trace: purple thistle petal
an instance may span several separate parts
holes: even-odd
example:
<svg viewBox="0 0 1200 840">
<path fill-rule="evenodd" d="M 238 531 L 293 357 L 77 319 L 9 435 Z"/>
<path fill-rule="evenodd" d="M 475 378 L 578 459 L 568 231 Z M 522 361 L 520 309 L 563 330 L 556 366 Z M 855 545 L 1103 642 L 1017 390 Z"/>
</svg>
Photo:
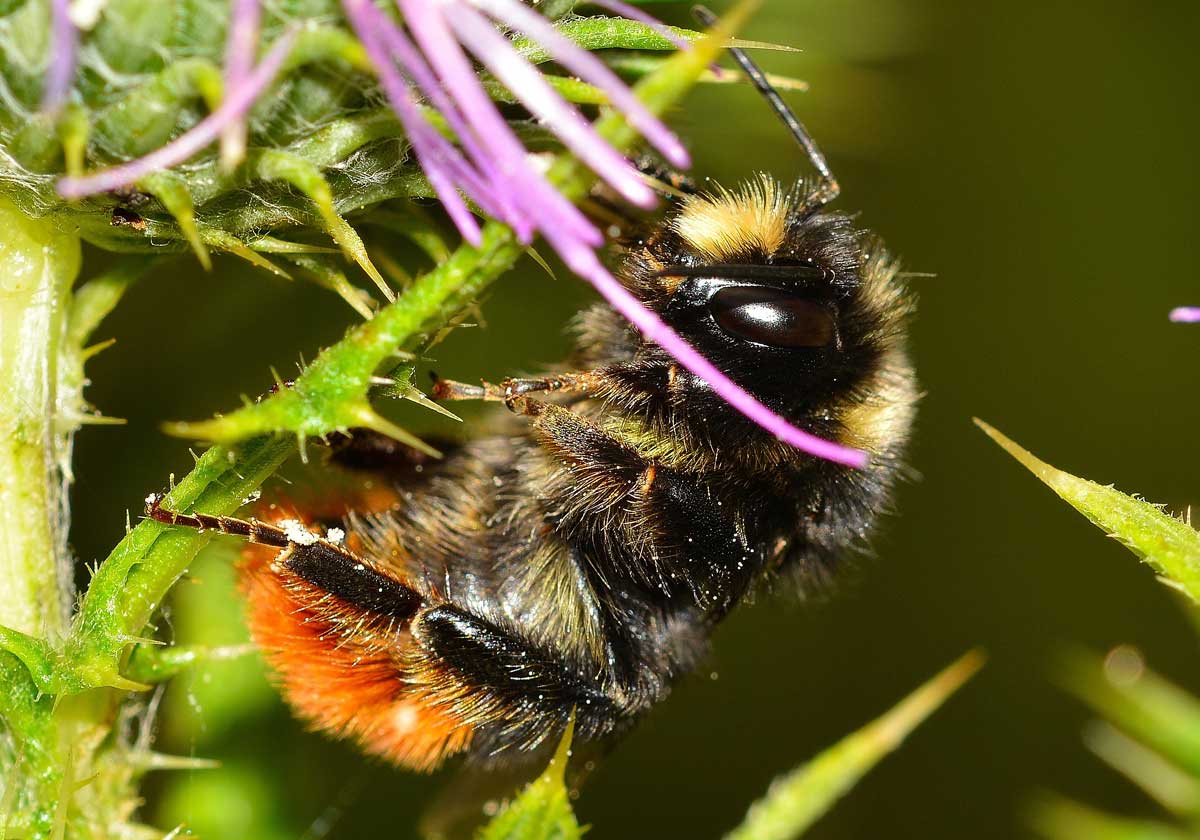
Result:
<svg viewBox="0 0 1200 840">
<path fill-rule="evenodd" d="M 226 97 L 232 89 L 237 90 L 252 70 L 258 47 L 261 16 L 260 0 L 232 0 L 232 5 L 226 44 L 224 85 Z M 243 118 L 229 124 L 221 133 L 221 164 L 227 169 L 231 169 L 241 162 L 245 154 L 247 138 L 247 127 Z"/>
<path fill-rule="evenodd" d="M 540 71 L 517 52 L 509 39 L 504 36 L 485 18 L 467 3 L 458 3 L 453 14 L 445 17 L 459 39 L 486 66 L 587 165 L 629 201 L 639 206 L 650 207 L 656 203 L 656 195 L 627 159 L 596 134 L 592 125 L 548 84 Z"/>
<path fill-rule="evenodd" d="M 630 89 L 603 61 L 562 34 L 541 15 L 518 0 L 475 0 L 475 5 L 506 25 L 521 31 L 544 47 L 559 64 L 605 92 L 614 106 L 625 114 L 631 123 L 643 136 L 663 153 L 672 165 L 682 168 L 690 167 L 690 158 L 687 151 L 675 135 L 643 105 Z"/>
<path fill-rule="evenodd" d="M 690 50 L 690 43 L 674 32 L 668 26 L 637 7 L 621 0 L 588 0 L 589 4 L 602 8 L 612 13 L 645 24 L 673 43 L 681 50 Z"/>
<path fill-rule="evenodd" d="M 42 106 L 45 111 L 53 111 L 60 107 L 70 91 L 75 72 L 78 43 L 78 33 L 69 15 L 69 0 L 50 0 L 51 24 L 51 38 L 49 63 L 47 67 Z"/>
<path fill-rule="evenodd" d="M 502 197 L 493 184 L 489 182 L 464 159 L 459 151 L 435 129 L 425 121 L 423 115 L 414 108 L 417 129 L 428 152 L 433 154 L 444 167 L 458 187 L 475 201 L 487 215 L 502 219 L 506 212 L 512 212 L 511 205 L 500 204 Z"/>
<path fill-rule="evenodd" d="M 1200 323 L 1200 307 L 1190 307 L 1186 306 L 1172 309 L 1169 315 L 1169 320 L 1178 323 Z"/>
<path fill-rule="evenodd" d="M 500 166 L 501 184 L 513 200 L 517 202 L 528 220 L 525 226 L 530 235 L 525 241 L 529 241 L 536 224 L 533 219 L 543 206 L 558 218 L 558 224 L 598 246 L 604 241 L 602 235 L 580 211 L 553 189 L 531 165 L 524 148 L 481 85 L 472 66 L 437 10 L 414 5 L 412 0 L 398 0 L 408 23 L 426 55 L 430 57 L 447 89 L 451 91 L 476 134 L 487 141 Z"/>
<path fill-rule="evenodd" d="M 472 132 L 454 102 L 449 98 L 421 53 L 404 32 L 376 7 L 368 5 L 366 9 L 366 19 L 373 20 L 376 32 L 390 54 L 420 91 L 427 96 L 432 104 L 444 117 L 479 171 L 480 175 L 466 178 L 471 184 L 466 191 L 490 214 L 512 226 L 522 240 L 530 240 L 533 234 L 532 223 L 509 199 L 504 190 L 497 188 L 504 180 L 492 154 L 487 151 Z"/>
<path fill-rule="evenodd" d="M 389 102 L 404 126 L 419 163 L 454 224 L 467 241 L 474 245 L 482 244 L 482 236 L 478 223 L 458 193 L 453 172 L 455 151 L 427 122 L 413 101 L 410 87 L 395 67 L 379 37 L 380 20 L 372 13 L 376 10 L 370 0 L 343 0 L 343 9 L 368 53 Z"/>
<path fill-rule="evenodd" d="M 549 220 L 570 235 L 598 248 L 603 242 L 603 236 L 582 212 L 546 182 L 545 178 L 532 167 L 523 146 L 498 111 L 477 77 L 473 67 L 441 16 L 440 9 L 421 0 L 397 0 L 406 20 L 422 50 L 437 72 L 445 88 L 454 97 L 474 132 L 491 150 L 497 161 L 503 181 L 498 186 L 532 218 Z"/>
<path fill-rule="evenodd" d="M 279 38 L 268 53 L 247 77 L 241 88 L 228 93 L 220 107 L 176 139 L 141 158 L 88 175 L 79 177 L 63 177 L 57 184 L 58 193 L 69 200 L 131 185 L 145 175 L 171 167 L 183 162 L 216 140 L 225 127 L 243 117 L 272 82 L 288 55 L 296 38 L 297 30 L 291 29 Z"/>
<path fill-rule="evenodd" d="M 482 245 L 482 233 L 477 221 L 457 191 L 456 180 L 461 180 L 462 171 L 455 166 L 455 153 L 449 143 L 427 124 L 414 103 L 399 104 L 408 97 L 391 99 L 405 125 L 419 163 L 451 219 L 464 238 L 473 246 Z M 460 178 L 456 179 L 454 174 L 459 174 Z"/>
</svg>

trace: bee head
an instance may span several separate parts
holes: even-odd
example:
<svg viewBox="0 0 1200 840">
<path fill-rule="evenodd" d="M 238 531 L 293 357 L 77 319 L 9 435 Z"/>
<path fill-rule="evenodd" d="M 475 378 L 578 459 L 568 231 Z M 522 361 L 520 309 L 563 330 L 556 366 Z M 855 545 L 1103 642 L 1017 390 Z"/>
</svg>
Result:
<svg viewBox="0 0 1200 840">
<path fill-rule="evenodd" d="M 877 389 L 880 372 L 903 364 L 903 335 L 911 306 L 890 259 L 873 236 L 855 229 L 849 216 L 822 212 L 812 190 L 801 184 L 790 190 L 763 176 L 736 189 L 689 197 L 667 223 L 631 250 L 625 274 L 632 289 L 674 329 L 727 374 L 770 407 L 802 425 L 864 396 L 864 391 Z M 698 377 L 687 377 L 687 387 L 698 395 L 708 388 Z"/>
</svg>

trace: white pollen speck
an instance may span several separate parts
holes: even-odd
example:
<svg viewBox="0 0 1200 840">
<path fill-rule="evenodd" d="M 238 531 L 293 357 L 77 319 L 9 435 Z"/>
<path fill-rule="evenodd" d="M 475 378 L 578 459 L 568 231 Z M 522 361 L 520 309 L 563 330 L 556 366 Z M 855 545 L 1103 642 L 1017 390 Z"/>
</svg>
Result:
<svg viewBox="0 0 1200 840">
<path fill-rule="evenodd" d="M 365 565 L 360 563 L 355 566 L 357 571 L 365 571 Z"/>
<path fill-rule="evenodd" d="M 255 502 L 261 498 L 262 494 L 260 490 L 254 490 L 247 495 L 242 501 L 243 504 L 247 504 Z"/>
<path fill-rule="evenodd" d="M 540 174 L 548 173 L 554 158 L 546 153 L 532 153 L 526 155 L 526 162 Z"/>
<path fill-rule="evenodd" d="M 344 529 L 336 528 L 329 528 L 326 533 L 326 540 L 331 543 L 336 544 L 341 544 L 345 537 Z"/>
<path fill-rule="evenodd" d="M 298 545 L 305 546 L 312 545 L 319 541 L 319 537 L 307 529 L 300 521 L 292 519 L 279 521 L 279 527 L 283 530 L 286 537 L 289 541 Z"/>
<path fill-rule="evenodd" d="M 97 24 L 109 0 L 76 0 L 69 5 L 68 17 L 77 29 L 90 30 Z"/>
<path fill-rule="evenodd" d="M 404 703 L 397 706 L 393 718 L 393 725 L 397 733 L 402 734 L 410 733 L 416 729 L 419 723 L 419 715 L 417 709 L 408 703 Z"/>
<path fill-rule="evenodd" d="M 151 492 L 145 499 L 145 504 L 149 505 L 154 504 L 157 500 L 157 494 Z"/>
</svg>

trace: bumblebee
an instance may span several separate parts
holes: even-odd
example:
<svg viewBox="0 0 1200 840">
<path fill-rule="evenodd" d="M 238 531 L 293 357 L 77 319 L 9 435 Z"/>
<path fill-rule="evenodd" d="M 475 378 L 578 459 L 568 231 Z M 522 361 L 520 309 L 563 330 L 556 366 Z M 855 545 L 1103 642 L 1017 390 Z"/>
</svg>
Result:
<svg viewBox="0 0 1200 840">
<path fill-rule="evenodd" d="M 838 183 L 803 126 L 743 52 L 731 52 L 780 115 L 820 176 L 789 189 L 764 176 L 732 191 L 685 194 L 662 220 L 627 238 L 618 275 L 627 288 L 710 360 L 768 407 L 808 432 L 868 451 L 871 463 L 858 470 L 807 456 L 750 422 L 606 305 L 596 305 L 576 319 L 576 352 L 564 367 L 543 377 L 477 385 L 438 381 L 435 398 L 502 401 L 514 415 L 507 431 L 457 444 L 438 461 L 365 431 L 335 441 L 333 462 L 371 473 L 385 489 L 316 533 L 300 520 L 244 520 L 168 511 L 152 499 L 147 514 L 160 521 L 238 534 L 269 550 L 250 551 L 241 576 L 252 631 L 296 713 L 316 729 L 353 739 L 367 752 L 415 770 L 430 770 L 454 755 L 486 766 L 528 754 L 557 739 L 574 713 L 577 741 L 605 743 L 628 729 L 705 658 L 714 628 L 761 580 L 782 579 L 806 586 L 828 575 L 845 551 L 862 542 L 897 479 L 918 393 L 904 344 L 912 303 L 882 243 L 827 206 L 838 194 Z"/>
</svg>

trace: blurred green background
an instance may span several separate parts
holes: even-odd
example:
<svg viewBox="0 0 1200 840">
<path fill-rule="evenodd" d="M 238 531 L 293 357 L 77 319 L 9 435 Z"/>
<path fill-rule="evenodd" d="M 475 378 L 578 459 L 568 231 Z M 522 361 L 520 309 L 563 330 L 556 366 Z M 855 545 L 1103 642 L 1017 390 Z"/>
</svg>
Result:
<svg viewBox="0 0 1200 840">
<path fill-rule="evenodd" d="M 767 596 L 737 612 L 717 635 L 714 658 L 609 757 L 585 788 L 577 807 L 593 838 L 719 837 L 773 778 L 878 713 L 967 647 L 982 644 L 992 655 L 987 670 L 808 835 L 815 838 L 936 837 L 1006 838 L 1026 834 L 1021 811 L 1031 792 L 1049 787 L 1118 811 L 1152 812 L 1152 805 L 1088 754 L 1078 740 L 1086 712 L 1052 686 L 1052 655 L 1066 643 L 1103 651 L 1123 641 L 1137 644 L 1159 670 L 1192 688 L 1200 687 L 1188 623 L 1165 587 L 994 447 L 969 422 L 978 414 L 1058 466 L 1183 510 L 1200 496 L 1194 446 L 1200 329 L 1166 323 L 1172 305 L 1200 302 L 1194 255 L 1198 229 L 1195 88 L 1200 6 L 1191 2 L 921 2 L 917 0 L 767 0 L 745 35 L 800 46 L 801 54 L 759 53 L 767 69 L 808 79 L 812 91 L 790 96 L 843 181 L 841 207 L 884 236 L 917 277 L 921 308 L 912 339 L 925 397 L 910 461 L 921 476 L 901 490 L 898 515 L 885 523 L 872 556 L 852 563 L 834 596 L 814 605 Z M 338 336 L 356 316 L 327 291 L 254 273 L 226 259 L 208 276 L 197 270 L 159 272 L 136 287 L 100 333 L 119 340 L 91 366 L 90 400 L 128 426 L 86 430 L 78 440 L 74 543 L 81 562 L 103 558 L 144 496 L 191 466 L 186 443 L 159 434 L 162 420 L 201 418 L 270 387 L 269 365 L 287 374 Z M 405 837 L 445 778 L 408 775 L 365 761 L 349 748 L 302 732 L 275 698 L 254 661 L 205 668 L 167 692 L 161 748 L 221 760 L 223 769 L 161 776 L 149 785 L 158 824 L 181 820 L 208 838 Z M 564 271 L 554 280 L 528 263 L 498 284 L 483 309 L 488 328 L 458 331 L 434 352 L 438 372 L 458 378 L 500 377 L 558 359 L 566 347 L 561 327 L 590 294 Z M 696 151 L 697 173 L 730 185 L 760 168 L 789 180 L 804 170 L 801 157 L 760 100 L 745 87 L 698 90 L 673 120 Z M 178 639 L 241 639 L 238 601 L 228 597 L 235 546 L 225 545 L 198 563 L 167 618 Z M 410 426 L 444 433 L 449 425 L 422 411 L 405 411 Z M 687 8 L 668 4 L 662 14 L 683 23 Z"/>
</svg>

